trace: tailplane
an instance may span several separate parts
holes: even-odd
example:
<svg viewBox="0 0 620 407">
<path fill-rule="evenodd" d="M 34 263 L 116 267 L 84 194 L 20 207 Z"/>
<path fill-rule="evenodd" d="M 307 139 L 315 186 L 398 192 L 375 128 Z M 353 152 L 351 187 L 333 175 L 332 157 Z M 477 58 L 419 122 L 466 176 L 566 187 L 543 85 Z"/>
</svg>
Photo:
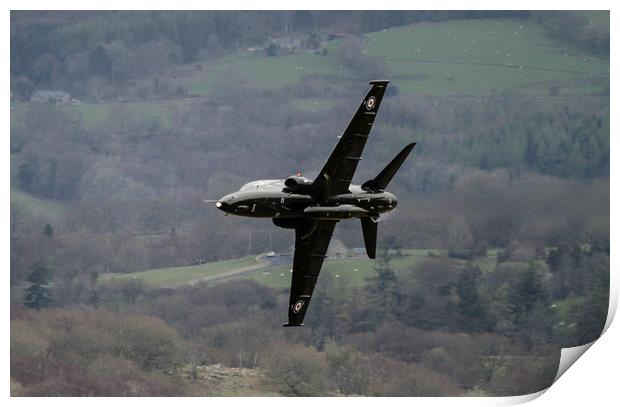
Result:
<svg viewBox="0 0 620 407">
<path fill-rule="evenodd" d="M 416 144 L 417 143 L 411 143 L 404 148 L 377 176 L 373 179 L 366 182 L 361 186 L 363 190 L 370 191 L 383 191 L 389 183 Z"/>
<path fill-rule="evenodd" d="M 377 227 L 377 221 L 369 217 L 362 217 L 361 220 L 366 251 L 369 258 L 374 259 L 376 256 Z"/>
</svg>

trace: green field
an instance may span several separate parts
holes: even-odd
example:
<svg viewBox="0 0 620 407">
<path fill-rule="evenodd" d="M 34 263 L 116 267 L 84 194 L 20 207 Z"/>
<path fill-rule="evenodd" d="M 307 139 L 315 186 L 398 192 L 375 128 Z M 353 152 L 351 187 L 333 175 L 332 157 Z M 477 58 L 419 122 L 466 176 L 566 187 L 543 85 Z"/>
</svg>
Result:
<svg viewBox="0 0 620 407">
<path fill-rule="evenodd" d="M 10 191 L 10 199 L 11 203 L 19 205 L 27 211 L 33 213 L 33 214 L 42 216 L 52 220 L 59 220 L 66 214 L 69 209 L 69 206 L 63 202 L 51 199 L 46 199 L 35 197 L 21 190 L 12 187 Z"/>
<path fill-rule="evenodd" d="M 147 285 L 154 288 L 179 285 L 222 273 L 242 267 L 250 266 L 256 264 L 255 257 L 251 256 L 245 258 L 207 263 L 201 265 L 182 267 L 174 267 L 123 274 L 111 274 L 103 275 L 100 280 L 103 282 L 124 281 L 135 279 L 140 279 Z"/>
<path fill-rule="evenodd" d="M 65 108 L 67 111 L 74 112 L 80 117 L 84 126 L 91 128 L 95 127 L 105 121 L 109 116 L 111 110 L 114 105 L 107 103 L 83 103 L 85 104 L 68 106 Z"/>
<path fill-rule="evenodd" d="M 377 260 L 368 259 L 365 255 L 360 257 L 340 259 L 327 259 L 324 263 L 321 273 L 329 273 L 335 278 L 347 277 L 353 285 L 359 286 L 365 284 L 365 279 L 371 276 L 377 264 Z M 263 285 L 274 288 L 286 288 L 290 287 L 291 275 L 291 266 L 280 267 L 257 271 L 243 277 L 252 279 Z M 402 251 L 403 256 L 396 256 L 391 259 L 390 264 L 397 274 L 405 273 L 431 253 L 436 256 L 445 256 L 446 252 L 442 250 L 416 249 L 407 249 Z"/>
<path fill-rule="evenodd" d="M 502 92 L 507 90 L 533 96 L 572 96 L 602 92 L 609 83 L 609 59 L 585 54 L 578 49 L 549 37 L 541 24 L 534 20 L 496 19 L 482 20 L 456 20 L 433 23 L 420 23 L 366 34 L 363 51 L 367 57 L 384 63 L 388 76 L 401 92 L 436 95 L 482 95 Z M 342 67 L 337 58 L 340 40 L 328 42 L 328 54 L 324 56 L 304 53 L 267 58 L 262 52 L 239 52 L 210 64 L 186 85 L 192 94 L 207 96 L 214 84 L 230 75 L 244 79 L 261 88 L 270 88 L 298 82 L 307 76 L 316 76 L 331 80 L 335 78 L 355 78 L 354 72 Z M 315 110 L 316 99 L 305 103 L 296 100 L 295 104 L 303 109 Z"/>
<path fill-rule="evenodd" d="M 420 93 L 443 94 L 483 94 L 510 88 L 524 90 L 530 94 L 547 95 L 549 86 L 555 83 L 565 86 L 577 87 L 582 93 L 589 93 L 600 88 L 602 81 L 609 78 L 609 61 L 588 55 L 549 38 L 541 25 L 533 20 L 458 20 L 445 22 L 417 24 L 369 34 L 366 48 L 368 56 L 385 61 L 392 77 L 398 78 L 400 90 Z"/>
<path fill-rule="evenodd" d="M 157 287 L 173 286 L 216 275 L 239 268 L 256 264 L 255 257 L 250 256 L 240 259 L 215 262 L 194 266 L 165 268 L 125 274 L 110 274 L 102 276 L 101 281 L 105 282 L 135 279 L 142 279 L 148 286 Z M 364 279 L 372 275 L 377 261 L 362 257 L 357 258 L 335 259 L 328 259 L 323 266 L 323 273 L 332 273 L 336 278 L 347 275 L 355 285 L 363 285 Z M 254 280 L 263 285 L 275 288 L 284 288 L 290 286 L 290 265 L 259 270 L 233 278 L 246 278 Z M 435 255 L 445 255 L 445 251 L 420 249 L 403 250 L 403 256 L 394 257 L 391 261 L 391 265 L 397 273 L 405 272 L 431 252 Z"/>
<path fill-rule="evenodd" d="M 166 128 L 170 127 L 172 113 L 171 108 L 171 103 L 136 102 L 130 103 L 84 103 L 80 105 L 73 105 L 65 107 L 67 110 L 75 112 L 81 117 L 84 125 L 90 128 L 94 127 L 102 123 L 117 112 L 121 111 L 127 114 L 135 120 L 145 120 L 160 121 L 162 126 Z"/>
<path fill-rule="evenodd" d="M 261 52 L 257 53 L 251 52 L 237 52 L 214 63 L 209 65 L 195 78 L 186 85 L 191 93 L 200 96 L 207 96 L 214 85 L 219 81 L 231 76 L 235 79 L 238 77 L 249 82 L 254 86 L 262 89 L 277 88 L 287 84 L 299 82 L 304 76 L 324 76 L 350 78 L 352 74 L 348 69 L 339 67 L 334 58 L 305 53 L 273 57 L 267 57 Z"/>
<path fill-rule="evenodd" d="M 84 103 L 73 105 L 62 105 L 57 107 L 68 114 L 74 114 L 82 125 L 89 129 L 95 128 L 116 114 L 122 114 L 134 120 L 140 120 L 160 122 L 163 127 L 169 128 L 171 124 L 173 102 L 144 102 L 110 103 Z M 24 103 L 13 103 L 11 107 L 11 120 L 15 122 L 25 120 L 30 104 Z"/>
<path fill-rule="evenodd" d="M 293 106 L 300 111 L 317 112 L 329 110 L 334 104 L 334 99 L 318 98 L 296 98 L 291 101 Z"/>
<path fill-rule="evenodd" d="M 174 286 L 195 281 L 201 279 L 212 277 L 240 268 L 257 264 L 254 255 L 240 259 L 222 261 L 193 266 L 165 268 L 125 274 L 110 274 L 102 276 L 101 281 L 105 282 L 135 279 L 141 279 L 148 285 L 153 288 Z M 338 259 L 326 259 L 322 269 L 322 274 L 329 273 L 335 278 L 347 277 L 353 285 L 360 286 L 364 284 L 366 279 L 372 275 L 377 264 L 377 260 L 372 260 L 362 256 Z M 286 288 L 290 287 L 292 265 L 269 267 L 235 276 L 230 276 L 229 279 L 251 279 L 263 285 L 273 288 Z M 432 256 L 441 257 L 447 256 L 447 250 L 425 249 L 406 249 L 402 251 L 402 256 L 395 256 L 391 258 L 390 265 L 399 276 L 405 273 L 421 261 Z M 495 267 L 497 259 L 497 250 L 489 250 L 487 257 L 475 259 L 475 263 L 483 273 L 492 272 Z M 464 263 L 466 260 L 455 260 Z"/>
</svg>

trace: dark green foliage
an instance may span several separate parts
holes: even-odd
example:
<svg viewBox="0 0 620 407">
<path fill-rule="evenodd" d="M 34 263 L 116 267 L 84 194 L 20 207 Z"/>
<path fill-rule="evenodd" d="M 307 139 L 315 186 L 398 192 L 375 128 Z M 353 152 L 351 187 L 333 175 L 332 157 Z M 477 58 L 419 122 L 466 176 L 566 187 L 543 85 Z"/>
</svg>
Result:
<svg viewBox="0 0 620 407">
<path fill-rule="evenodd" d="M 610 22 L 608 9 L 595 12 L 585 12 L 573 11 L 569 12 L 547 11 L 537 11 L 532 13 L 549 31 L 552 35 L 563 40 L 567 40 L 582 48 L 590 51 L 594 50 L 599 53 L 608 55 L 610 44 L 609 26 Z M 597 24 L 592 24 L 591 19 L 593 18 L 596 13 Z"/>
<path fill-rule="evenodd" d="M 48 286 L 51 279 L 51 272 L 44 262 L 36 262 L 31 267 L 32 273 L 26 277 L 26 281 L 30 283 L 30 286 L 25 289 L 24 305 L 30 308 L 34 308 L 37 310 L 48 306 L 51 301 L 51 292 Z"/>
<path fill-rule="evenodd" d="M 111 70 L 112 66 L 112 61 L 108 55 L 106 50 L 102 45 L 98 45 L 89 55 L 89 62 L 91 71 L 96 75 L 105 76 L 109 74 Z"/>
<path fill-rule="evenodd" d="M 553 273 L 553 294 L 555 298 L 562 299 L 566 298 L 571 295 L 583 296 L 590 294 L 589 289 L 596 286 L 602 277 L 603 279 L 606 273 L 603 262 L 592 260 L 608 257 L 607 249 L 605 244 L 595 243 L 588 249 L 576 242 L 569 244 L 562 244 L 550 251 L 547 259 L 547 263 Z M 603 267 L 598 265 L 603 263 Z"/>
<path fill-rule="evenodd" d="M 541 356 L 531 356 L 496 358 L 489 360 L 489 364 L 494 366 L 493 372 L 489 382 L 486 387 L 492 396 L 504 396 L 513 395 L 517 393 L 524 394 L 529 394 L 537 392 L 551 386 L 556 376 L 559 362 L 560 352 L 554 354 L 548 354 Z"/>
<path fill-rule="evenodd" d="M 535 263 L 531 262 L 529 266 L 519 277 L 516 284 L 513 288 L 510 297 L 515 318 L 515 322 L 518 333 L 526 346 L 543 345 L 548 344 L 553 342 L 553 331 L 552 327 L 557 323 L 555 312 L 551 307 L 551 297 L 548 289 L 543 282 L 542 275 Z"/>
<path fill-rule="evenodd" d="M 272 42 L 273 43 L 270 43 L 268 47 L 265 48 L 265 52 L 266 56 L 273 57 L 277 56 L 278 54 L 277 48 L 276 44 Z"/>
<path fill-rule="evenodd" d="M 526 313 L 532 311 L 536 305 L 547 306 L 550 304 L 550 297 L 548 291 L 544 285 L 542 279 L 542 277 L 537 267 L 534 263 L 531 263 L 527 270 L 521 274 L 517 283 L 512 292 L 512 299 L 513 303 L 516 307 L 518 313 Z"/>
<path fill-rule="evenodd" d="M 132 279 L 130 280 L 126 280 L 118 284 L 116 288 L 123 296 L 127 302 L 132 305 L 136 305 L 136 300 L 146 291 L 144 282 L 140 279 Z"/>
<path fill-rule="evenodd" d="M 456 285 L 457 292 L 459 299 L 459 310 L 464 319 L 462 325 L 464 330 L 471 330 L 478 331 L 488 329 L 488 312 L 486 303 L 479 293 L 479 284 L 481 273 L 479 269 L 472 265 L 468 265 L 462 270 Z"/>
<path fill-rule="evenodd" d="M 378 244 L 380 249 L 384 249 L 386 251 L 386 255 L 390 250 L 393 250 L 395 255 L 398 256 L 402 255 L 402 250 L 403 246 L 402 242 L 398 236 L 391 234 L 384 236 Z"/>
<path fill-rule="evenodd" d="M 13 181 L 22 189 L 33 195 L 42 197 L 68 200 L 75 197 L 78 192 L 80 179 L 85 171 L 91 164 L 89 160 L 92 152 L 85 137 L 83 137 L 83 129 L 72 112 L 64 110 L 56 106 L 44 104 L 40 105 L 33 104 L 29 106 L 25 113 L 27 118 L 25 122 L 12 123 L 11 134 L 13 149 L 20 151 L 19 163 L 15 168 L 16 175 Z"/>
<path fill-rule="evenodd" d="M 366 280 L 366 284 L 368 313 L 368 317 L 372 325 L 376 325 L 379 322 L 388 319 L 397 318 L 404 314 L 403 304 L 404 296 L 397 277 L 390 264 L 389 256 L 386 253 L 379 258 L 375 270 L 375 274 Z"/>
<path fill-rule="evenodd" d="M 465 144 L 460 144 L 452 156 L 485 170 L 503 167 L 518 170 L 528 168 L 542 173 L 566 177 L 579 177 L 590 178 L 609 175 L 609 127 L 608 114 L 605 110 L 588 112 L 583 110 L 568 109 L 543 111 L 533 109 L 529 106 L 520 106 L 518 99 L 507 98 L 497 105 L 487 105 L 475 115 L 489 118 L 483 123 L 476 121 L 467 121 L 462 123 L 462 131 L 470 135 Z M 513 114 L 516 108 L 520 111 L 518 115 Z"/>
<path fill-rule="evenodd" d="M 22 101 L 29 101 L 32 94 L 34 90 L 34 85 L 31 80 L 23 76 L 19 76 L 17 79 L 13 80 L 13 76 L 11 79 L 12 81 L 11 88 L 13 93 L 13 97 L 17 100 Z"/>
<path fill-rule="evenodd" d="M 610 271 L 609 256 L 601 253 L 591 255 L 587 258 L 581 270 L 587 276 L 585 286 L 585 294 L 583 298 L 583 302 L 576 305 L 574 311 L 576 315 L 575 340 L 577 344 L 585 344 L 597 339 L 602 332 L 606 321 L 609 306 L 610 284 L 609 286 Z"/>
<path fill-rule="evenodd" d="M 51 224 L 47 223 L 49 224 L 46 224 L 43 231 L 43 235 L 49 238 L 53 237 L 54 233 L 54 230 Z"/>
<path fill-rule="evenodd" d="M 341 340 L 351 330 L 353 325 L 359 326 L 369 324 L 370 315 L 365 307 L 362 311 L 362 315 L 358 317 L 355 313 L 360 311 L 354 305 L 355 299 L 362 295 L 366 298 L 365 294 L 360 293 L 360 288 L 355 287 L 347 277 L 335 278 L 333 273 L 322 273 L 321 278 L 321 289 L 316 289 L 312 299 L 312 307 L 318 311 L 307 314 L 305 324 L 319 327 L 313 336 L 311 343 L 318 350 L 323 350 L 326 343 L 330 338 Z"/>
</svg>

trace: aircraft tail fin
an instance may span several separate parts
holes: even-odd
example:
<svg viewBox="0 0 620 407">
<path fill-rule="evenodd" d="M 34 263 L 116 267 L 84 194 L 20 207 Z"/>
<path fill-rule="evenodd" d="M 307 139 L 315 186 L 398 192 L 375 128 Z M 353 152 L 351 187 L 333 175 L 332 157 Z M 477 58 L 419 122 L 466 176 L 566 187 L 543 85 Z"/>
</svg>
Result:
<svg viewBox="0 0 620 407">
<path fill-rule="evenodd" d="M 362 217 L 361 220 L 366 251 L 369 258 L 374 259 L 376 256 L 377 227 L 377 223 L 369 217 Z"/>
<path fill-rule="evenodd" d="M 362 189 L 376 191 L 384 190 L 403 163 L 413 148 L 415 147 L 416 143 L 411 143 L 404 148 L 377 176 L 373 179 L 366 182 L 362 185 Z"/>
</svg>

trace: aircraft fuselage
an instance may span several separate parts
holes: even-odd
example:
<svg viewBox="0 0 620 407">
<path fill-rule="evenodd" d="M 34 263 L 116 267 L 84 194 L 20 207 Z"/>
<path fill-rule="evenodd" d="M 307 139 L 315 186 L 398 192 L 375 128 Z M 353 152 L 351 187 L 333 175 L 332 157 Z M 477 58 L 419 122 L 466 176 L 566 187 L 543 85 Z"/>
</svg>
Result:
<svg viewBox="0 0 620 407">
<path fill-rule="evenodd" d="M 283 180 L 252 181 L 238 191 L 222 197 L 216 204 L 219 209 L 227 213 L 239 216 L 261 218 L 289 218 L 330 219 L 337 220 L 364 217 L 387 212 L 395 208 L 398 203 L 396 196 L 389 192 L 371 192 L 365 191 L 358 185 L 351 185 L 349 189 L 350 193 L 340 194 L 324 198 L 320 203 L 312 196 L 293 192 L 287 192 Z"/>
</svg>

